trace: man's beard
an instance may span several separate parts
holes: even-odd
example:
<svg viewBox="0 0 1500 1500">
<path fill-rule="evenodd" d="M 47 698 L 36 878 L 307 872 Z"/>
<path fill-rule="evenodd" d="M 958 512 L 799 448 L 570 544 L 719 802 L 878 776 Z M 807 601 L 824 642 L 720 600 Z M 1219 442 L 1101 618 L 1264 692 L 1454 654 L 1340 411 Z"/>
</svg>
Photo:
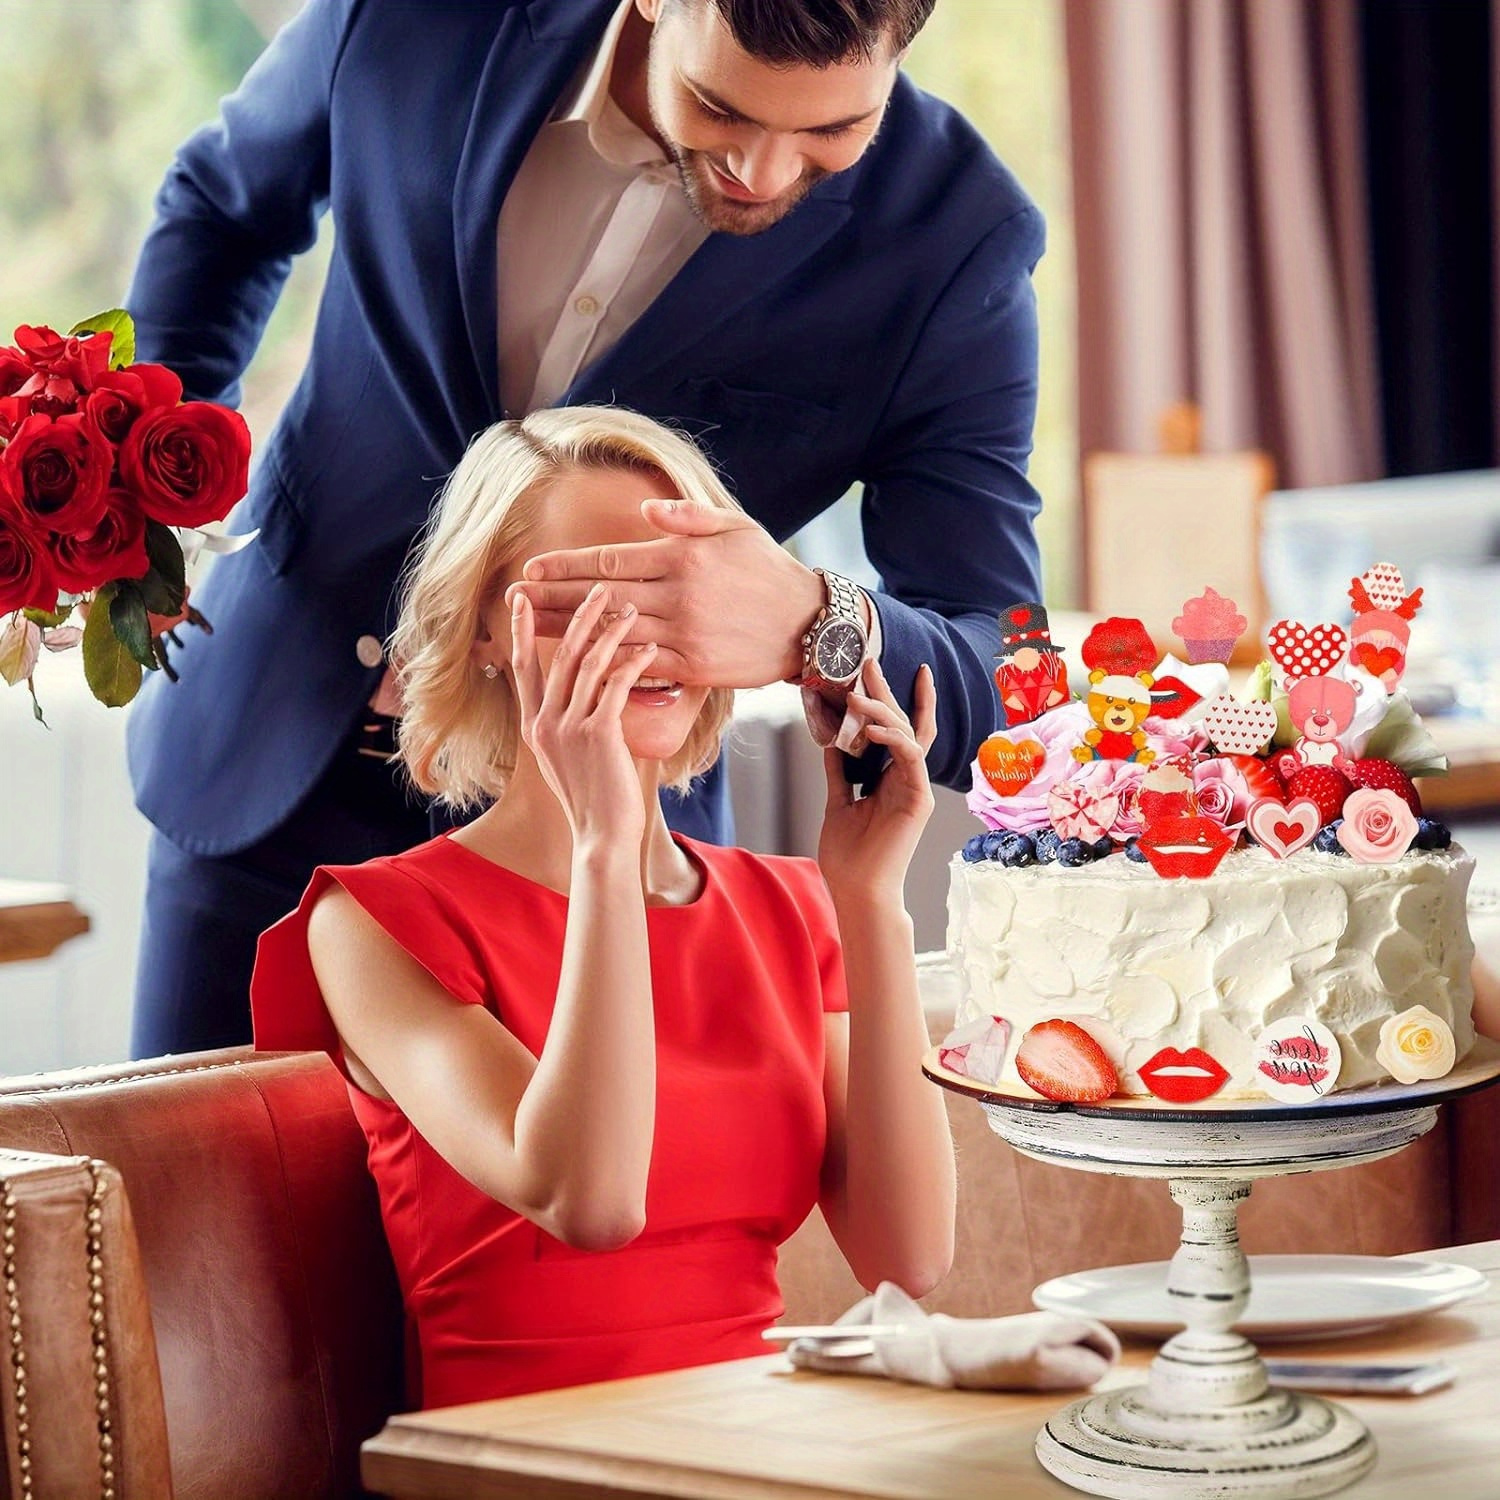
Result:
<svg viewBox="0 0 1500 1500">
<path fill-rule="evenodd" d="M 751 236 L 771 228 L 795 209 L 827 172 L 809 168 L 790 187 L 773 199 L 754 203 L 738 202 L 723 195 L 715 184 L 715 170 L 707 153 L 681 147 L 668 139 L 667 148 L 678 170 L 684 192 L 694 213 L 709 230 L 740 236 Z"/>
</svg>

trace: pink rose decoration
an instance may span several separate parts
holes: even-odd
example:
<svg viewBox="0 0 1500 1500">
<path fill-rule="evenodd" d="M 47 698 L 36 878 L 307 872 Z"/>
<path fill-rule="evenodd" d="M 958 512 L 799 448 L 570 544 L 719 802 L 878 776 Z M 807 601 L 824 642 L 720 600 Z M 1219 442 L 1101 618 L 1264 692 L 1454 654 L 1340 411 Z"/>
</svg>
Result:
<svg viewBox="0 0 1500 1500">
<path fill-rule="evenodd" d="M 1033 833 L 1052 826 L 1047 805 L 1052 788 L 1080 773 L 1084 768 L 1071 754 L 1092 722 L 1084 702 L 1076 701 L 1049 711 L 1012 731 L 1010 738 L 1035 740 L 1042 745 L 1047 758 L 1030 782 L 1015 795 L 1002 798 L 988 783 L 975 761 L 972 769 L 973 785 L 966 798 L 968 809 L 990 829 Z"/>
<path fill-rule="evenodd" d="M 1396 792 L 1386 789 L 1361 788 L 1349 795 L 1344 804 L 1342 821 L 1337 830 L 1338 841 L 1357 862 L 1374 864 L 1393 863 L 1406 852 L 1417 832 L 1417 819 L 1407 804 Z"/>
<path fill-rule="evenodd" d="M 1255 800 L 1241 771 L 1228 760 L 1215 757 L 1196 763 L 1191 769 L 1200 813 L 1213 819 L 1232 837 L 1237 837 L 1244 827 L 1251 802 Z"/>
<path fill-rule="evenodd" d="M 1185 725 L 1181 721 L 1158 718 L 1153 716 L 1144 721 L 1142 727 L 1146 733 L 1149 747 L 1155 750 L 1159 760 L 1206 753 L 1209 747 L 1207 735 L 1201 721 Z"/>
</svg>

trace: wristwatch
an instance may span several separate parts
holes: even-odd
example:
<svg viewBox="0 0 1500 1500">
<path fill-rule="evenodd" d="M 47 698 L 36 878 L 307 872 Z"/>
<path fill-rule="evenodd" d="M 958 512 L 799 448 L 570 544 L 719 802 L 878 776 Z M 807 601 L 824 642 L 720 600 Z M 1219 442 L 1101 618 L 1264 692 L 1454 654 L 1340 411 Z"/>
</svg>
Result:
<svg viewBox="0 0 1500 1500">
<path fill-rule="evenodd" d="M 858 589 L 850 580 L 832 571 L 818 568 L 813 570 L 823 581 L 826 592 L 825 604 L 802 637 L 803 657 L 802 687 L 816 691 L 849 689 L 858 677 L 867 653 L 868 641 Z"/>
</svg>

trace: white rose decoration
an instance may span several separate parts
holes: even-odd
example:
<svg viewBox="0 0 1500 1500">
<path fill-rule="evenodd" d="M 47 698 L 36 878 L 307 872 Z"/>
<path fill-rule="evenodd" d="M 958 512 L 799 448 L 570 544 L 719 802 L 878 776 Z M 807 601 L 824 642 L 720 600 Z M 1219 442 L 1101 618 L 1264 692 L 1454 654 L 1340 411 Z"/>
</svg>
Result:
<svg viewBox="0 0 1500 1500">
<path fill-rule="evenodd" d="M 1400 1083 L 1409 1084 L 1443 1077 L 1451 1071 L 1456 1061 L 1456 1048 L 1451 1030 L 1447 1023 L 1426 1007 L 1416 1006 L 1386 1020 L 1381 1028 L 1376 1060 Z"/>
</svg>

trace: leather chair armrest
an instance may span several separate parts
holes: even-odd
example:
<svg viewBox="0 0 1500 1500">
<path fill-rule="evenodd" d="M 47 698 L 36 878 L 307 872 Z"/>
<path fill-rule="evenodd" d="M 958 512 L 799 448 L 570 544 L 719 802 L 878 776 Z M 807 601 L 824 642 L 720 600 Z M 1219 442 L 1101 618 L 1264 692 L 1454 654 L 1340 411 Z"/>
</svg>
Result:
<svg viewBox="0 0 1500 1500">
<path fill-rule="evenodd" d="M 0 1439 L 0 1495 L 6 1500 L 41 1500 L 47 1496 L 102 1495 L 118 1500 L 171 1500 L 172 1488 L 162 1393 L 149 1306 L 129 1204 L 118 1172 L 97 1160 L 0 1150 Z"/>
</svg>

